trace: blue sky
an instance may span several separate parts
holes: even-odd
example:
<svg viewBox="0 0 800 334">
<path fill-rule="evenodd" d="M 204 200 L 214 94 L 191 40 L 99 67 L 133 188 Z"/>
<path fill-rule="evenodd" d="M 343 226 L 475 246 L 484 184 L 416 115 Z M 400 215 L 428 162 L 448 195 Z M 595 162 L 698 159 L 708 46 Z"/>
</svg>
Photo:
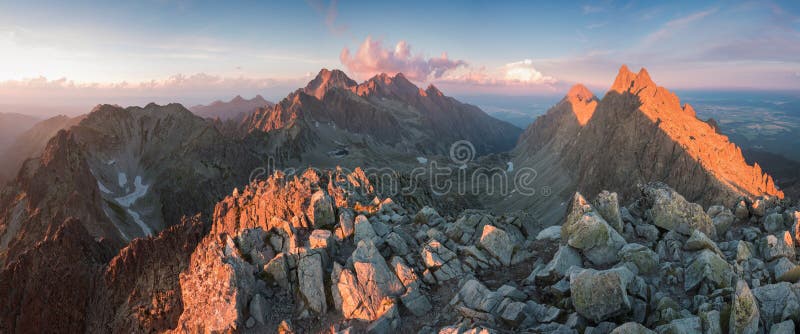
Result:
<svg viewBox="0 0 800 334">
<path fill-rule="evenodd" d="M 123 2 L 77 1 L 0 1 L 0 58 L 0 98 L 38 100 L 43 93 L 62 98 L 116 96 L 123 100 L 139 96 L 161 96 L 190 101 L 259 93 L 274 99 L 309 80 L 321 68 L 341 68 L 360 81 L 379 72 L 404 72 L 420 85 L 434 83 L 450 94 L 562 94 L 575 82 L 585 83 L 599 94 L 610 85 L 621 63 L 635 70 L 644 65 L 659 84 L 676 89 L 727 89 L 800 90 L 800 2 L 709 2 L 701 1 L 656 3 L 648 1 L 554 2 L 521 1 L 517 2 L 474 1 L 460 4 L 434 1 L 284 1 L 270 2 L 176 1 L 163 0 Z"/>
</svg>

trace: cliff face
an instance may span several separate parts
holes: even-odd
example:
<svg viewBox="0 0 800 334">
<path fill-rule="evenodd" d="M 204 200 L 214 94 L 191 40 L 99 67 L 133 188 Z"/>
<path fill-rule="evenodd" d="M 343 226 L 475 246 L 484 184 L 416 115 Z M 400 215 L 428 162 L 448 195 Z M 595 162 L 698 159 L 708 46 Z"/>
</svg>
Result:
<svg viewBox="0 0 800 334">
<path fill-rule="evenodd" d="M 99 301 L 94 298 L 94 293 L 102 286 L 98 278 L 104 264 L 114 252 L 94 241 L 80 220 L 69 219 L 54 225 L 54 229 L 39 242 L 18 256 L 0 271 L 0 318 L 0 331 L 7 333 L 46 332 L 86 332 L 91 318 L 90 305 Z"/>
<path fill-rule="evenodd" d="M 0 244 L 0 263 L 6 264 L 15 260 L 26 251 L 41 241 L 53 237 L 63 223 L 69 218 L 76 218 L 90 236 L 101 239 L 117 248 L 121 247 L 125 241 L 103 211 L 102 197 L 82 151 L 71 133 L 62 131 L 51 139 L 41 158 L 27 161 L 21 170 L 14 184 L 14 188 L 9 187 L 4 189 L 0 197 Z"/>
<path fill-rule="evenodd" d="M 97 276 L 97 290 L 93 293 L 96 301 L 88 311 L 88 332 L 161 332 L 174 328 L 184 308 L 179 276 L 189 265 L 190 258 L 207 229 L 199 216 L 185 218 L 182 223 L 172 226 L 153 238 L 136 239 L 118 253 Z"/>
<path fill-rule="evenodd" d="M 551 208 L 575 190 L 587 193 L 596 193 L 603 189 L 617 191 L 623 199 L 637 194 L 637 185 L 653 181 L 661 181 L 671 186 L 688 199 L 707 206 L 715 204 L 732 204 L 740 196 L 752 198 L 763 194 L 783 198 L 783 193 L 775 187 L 773 179 L 764 173 L 757 164 L 751 166 L 746 163 L 739 148 L 707 123 L 698 119 L 689 104 L 682 106 L 676 95 L 654 83 L 644 68 L 637 75 L 623 66 L 611 88 L 602 100 L 597 101 L 581 86 L 574 87 L 564 99 L 525 131 L 515 151 L 517 165 L 531 167 L 540 171 L 542 186 L 551 183 L 557 196 L 547 199 L 527 199 L 536 208 Z M 516 207 L 525 207 L 527 200 L 517 198 L 509 201 Z"/>
</svg>

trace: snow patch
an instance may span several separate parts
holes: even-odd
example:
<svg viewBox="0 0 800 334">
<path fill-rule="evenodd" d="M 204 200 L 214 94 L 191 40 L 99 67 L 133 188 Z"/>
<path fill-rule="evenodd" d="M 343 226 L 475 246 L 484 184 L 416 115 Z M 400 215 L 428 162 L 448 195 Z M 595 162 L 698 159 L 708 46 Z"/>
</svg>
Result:
<svg viewBox="0 0 800 334">
<path fill-rule="evenodd" d="M 152 229 L 143 222 L 139 214 L 130 208 L 135 202 L 146 195 L 149 189 L 149 185 L 143 185 L 141 176 L 136 176 L 134 183 L 134 190 L 129 194 L 115 199 L 117 203 L 126 208 L 128 212 L 134 220 L 134 221 L 142 230 L 147 236 L 152 235 L 153 233 Z M 125 174 L 121 173 L 119 174 L 123 175 Z"/>
<path fill-rule="evenodd" d="M 118 175 L 118 182 L 119 186 L 124 188 L 128 181 L 127 180 L 127 176 L 125 173 L 121 172 L 119 172 Z"/>
<path fill-rule="evenodd" d="M 417 157 L 416 160 L 421 164 L 426 164 L 428 161 L 428 159 L 424 157 Z"/>
<path fill-rule="evenodd" d="M 102 182 L 98 181 L 97 180 L 98 187 L 103 193 L 110 194 L 112 193 Z"/>
</svg>

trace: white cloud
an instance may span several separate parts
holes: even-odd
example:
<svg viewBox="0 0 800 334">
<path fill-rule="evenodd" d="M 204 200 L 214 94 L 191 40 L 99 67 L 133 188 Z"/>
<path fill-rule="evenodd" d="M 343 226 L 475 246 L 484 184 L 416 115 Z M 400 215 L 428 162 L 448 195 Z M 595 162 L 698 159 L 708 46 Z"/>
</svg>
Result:
<svg viewBox="0 0 800 334">
<path fill-rule="evenodd" d="M 504 79 L 508 82 L 515 82 L 531 84 L 551 84 L 557 81 L 554 77 L 544 75 L 534 67 L 533 62 L 530 58 L 520 61 L 507 64 L 502 68 L 505 72 Z"/>
</svg>

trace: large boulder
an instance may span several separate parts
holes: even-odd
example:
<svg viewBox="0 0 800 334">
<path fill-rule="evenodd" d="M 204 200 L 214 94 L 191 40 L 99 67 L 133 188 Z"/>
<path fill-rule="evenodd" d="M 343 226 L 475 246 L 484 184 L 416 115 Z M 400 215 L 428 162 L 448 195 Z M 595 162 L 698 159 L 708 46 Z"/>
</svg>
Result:
<svg viewBox="0 0 800 334">
<path fill-rule="evenodd" d="M 732 299 L 729 323 L 729 332 L 739 334 L 754 334 L 758 333 L 759 315 L 759 311 L 756 298 L 753 295 L 746 282 L 740 279 L 736 285 L 736 289 Z"/>
<path fill-rule="evenodd" d="M 628 322 L 619 326 L 610 332 L 610 334 L 655 334 L 655 332 L 649 329 L 638 323 L 634 322 Z"/>
<path fill-rule="evenodd" d="M 640 274 L 650 274 L 654 273 L 658 270 L 659 262 L 658 254 L 643 245 L 634 243 L 631 243 L 626 245 L 620 250 L 619 255 L 622 261 L 634 264 L 637 267 Z"/>
<path fill-rule="evenodd" d="M 729 287 L 734 274 L 732 269 L 728 263 L 718 254 L 708 249 L 704 249 L 699 252 L 685 269 L 685 274 L 684 287 L 686 291 L 693 289 L 699 285 L 704 280 L 709 283 L 714 287 L 719 288 Z"/>
<path fill-rule="evenodd" d="M 721 255 L 722 253 L 714 241 L 709 238 L 702 232 L 698 230 L 692 232 L 690 238 L 686 242 L 683 249 L 690 251 L 697 251 L 702 249 L 706 249 L 714 251 L 716 253 Z"/>
<path fill-rule="evenodd" d="M 791 235 L 787 230 L 784 233 L 778 236 L 772 235 L 767 235 L 761 239 L 759 244 L 761 253 L 766 261 L 771 261 L 783 257 L 790 259 L 794 259 L 795 256 L 794 241 Z"/>
<path fill-rule="evenodd" d="M 623 267 L 601 271 L 586 269 L 574 272 L 570 276 L 570 290 L 573 304 L 577 312 L 588 319 L 598 323 L 609 318 L 626 313 L 631 309 L 631 301 L 627 293 L 627 287 L 635 275 Z"/>
<path fill-rule="evenodd" d="M 611 226 L 621 234 L 623 231 L 623 222 L 621 215 L 617 193 L 602 191 L 594 201 L 594 206 L 598 212 L 606 221 Z"/>
<path fill-rule="evenodd" d="M 337 309 L 341 309 L 345 319 L 358 319 L 366 321 L 373 321 L 396 306 L 396 298 L 400 297 L 405 291 L 404 286 L 386 263 L 371 240 L 367 239 L 360 241 L 352 256 L 353 270 L 336 266 L 332 278 L 332 283 L 336 285 L 334 291 Z"/>
<path fill-rule="evenodd" d="M 308 215 L 314 227 L 320 227 L 335 224 L 336 218 L 331 197 L 323 190 L 319 190 L 312 195 L 310 202 Z"/>
<path fill-rule="evenodd" d="M 484 249 L 499 261 L 503 265 L 508 267 L 511 263 L 511 259 L 513 254 L 514 244 L 506 231 L 491 225 L 484 225 L 482 233 L 479 242 L 481 247 Z"/>
<path fill-rule="evenodd" d="M 375 230 L 369 220 L 363 215 L 358 215 L 354 221 L 354 243 L 358 244 L 363 240 L 369 240 L 373 242 L 376 246 L 380 246 L 384 242 L 382 238 L 378 236 Z"/>
<path fill-rule="evenodd" d="M 451 306 L 458 305 L 462 305 L 468 308 L 488 312 L 492 311 L 495 304 L 489 309 L 487 309 L 485 301 L 491 292 L 487 287 L 480 282 L 474 279 L 471 279 L 464 283 L 464 284 L 458 292 L 453 298 L 450 303 Z"/>
<path fill-rule="evenodd" d="M 736 218 L 734 214 L 728 209 L 721 205 L 710 206 L 707 213 L 712 220 L 713 225 L 714 225 L 718 235 L 724 235 L 730 228 Z M 745 206 L 745 210 L 747 210 L 746 205 Z"/>
<path fill-rule="evenodd" d="M 772 213 L 764 218 L 764 229 L 769 233 L 773 233 L 778 232 L 784 230 L 784 219 L 782 213 Z"/>
<path fill-rule="evenodd" d="M 569 245 L 561 245 L 551 261 L 541 270 L 537 272 L 534 278 L 538 282 L 542 282 L 545 284 L 550 284 L 559 280 L 567 274 L 569 268 L 574 266 L 580 268 L 582 265 L 582 259 L 579 252 Z"/>
<path fill-rule="evenodd" d="M 335 233 L 338 239 L 342 240 L 348 238 L 354 234 L 354 214 L 352 210 L 348 209 L 340 209 L 339 218 L 339 224 L 336 228 Z"/>
<path fill-rule="evenodd" d="M 785 258 L 780 258 L 772 263 L 772 268 L 774 275 L 775 280 L 784 282 L 795 283 L 800 281 L 800 266 L 796 265 L 791 261 Z"/>
<path fill-rule="evenodd" d="M 565 226 L 562 229 L 562 238 L 566 236 L 566 244 L 582 251 L 583 255 L 592 263 L 599 266 L 611 265 L 619 261 L 618 252 L 626 243 L 624 238 L 613 228 L 597 213 L 593 211 L 588 211 L 572 222 L 569 227 Z"/>
<path fill-rule="evenodd" d="M 796 333 L 795 328 L 795 324 L 792 320 L 788 320 L 783 322 L 773 325 L 771 329 L 770 330 L 770 334 Z"/>
<path fill-rule="evenodd" d="M 324 282 L 322 263 L 322 256 L 318 253 L 308 253 L 301 256 L 298 264 L 297 271 L 299 291 L 309 309 L 319 314 L 324 314 L 327 310 L 327 303 Z"/>
<path fill-rule="evenodd" d="M 462 269 L 462 265 L 455 253 L 435 239 L 432 239 L 423 246 L 420 255 L 422 259 L 423 265 L 431 271 L 436 280 L 440 282 L 448 281 L 452 279 L 457 278 L 463 273 Z"/>
<path fill-rule="evenodd" d="M 793 293 L 791 284 L 786 282 L 766 285 L 752 289 L 752 293 L 758 302 L 759 313 L 763 323 L 768 324 L 774 324 L 787 320 L 800 321 L 800 299 Z"/>
<path fill-rule="evenodd" d="M 288 265 L 287 256 L 283 253 L 278 253 L 275 257 L 268 262 L 263 268 L 263 276 L 267 281 L 278 285 L 284 289 L 289 289 L 290 285 L 288 270 L 289 270 Z"/>
<path fill-rule="evenodd" d="M 699 204 L 691 203 L 667 185 L 660 182 L 653 182 L 648 184 L 641 188 L 646 208 L 645 214 L 654 224 L 662 228 L 680 233 L 686 235 L 690 235 L 692 231 L 696 229 L 701 231 L 713 239 L 717 239 L 717 234 L 716 229 L 711 219 Z"/>
<path fill-rule="evenodd" d="M 378 251 L 375 245 L 368 240 L 360 241 L 356 249 L 352 255 L 353 265 L 359 281 L 365 283 L 364 286 L 369 294 L 376 296 L 400 296 L 404 291 L 404 287 L 392 270 L 390 270 L 385 260 Z"/>
</svg>

